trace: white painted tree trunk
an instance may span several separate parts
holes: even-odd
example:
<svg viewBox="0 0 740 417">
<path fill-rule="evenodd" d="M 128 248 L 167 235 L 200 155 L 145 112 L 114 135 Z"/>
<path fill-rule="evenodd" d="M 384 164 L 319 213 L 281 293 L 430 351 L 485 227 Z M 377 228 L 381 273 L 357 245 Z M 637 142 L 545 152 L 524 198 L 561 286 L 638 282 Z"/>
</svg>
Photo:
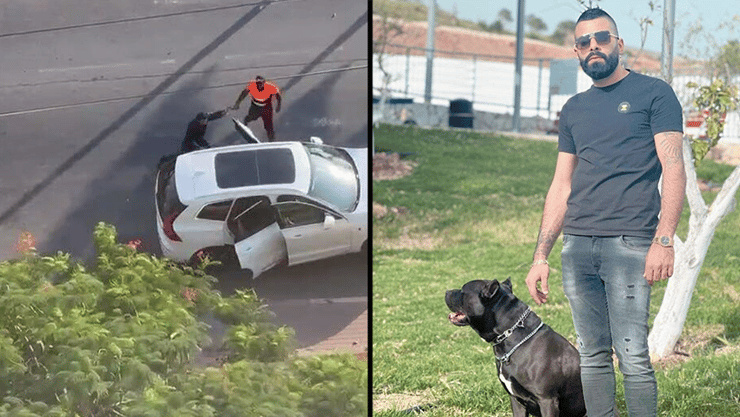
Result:
<svg viewBox="0 0 740 417">
<path fill-rule="evenodd" d="M 381 80 L 379 110 L 379 115 L 373 117 L 373 124 L 382 121 L 386 121 L 390 118 L 388 114 L 389 88 L 390 84 L 394 81 L 393 75 L 385 68 L 386 60 L 386 49 L 392 38 L 402 32 L 397 22 L 389 16 L 384 10 L 381 16 L 381 20 L 378 24 L 381 31 L 380 37 L 377 43 L 373 48 L 375 50 L 377 46 L 376 60 L 378 64 L 378 68 L 381 74 Z"/>
<path fill-rule="evenodd" d="M 687 180 L 687 197 L 690 209 L 689 229 L 685 243 L 676 236 L 674 274 L 669 280 L 662 303 L 648 338 L 650 352 L 652 356 L 663 357 L 672 353 L 682 331 L 697 279 L 716 228 L 722 219 L 736 207 L 734 196 L 740 185 L 740 166 L 736 167 L 724 183 L 719 193 L 711 206 L 707 207 L 698 187 L 689 139 L 685 136 L 683 149 Z"/>
<path fill-rule="evenodd" d="M 381 97 L 379 105 L 379 111 L 381 116 L 380 120 L 387 121 L 389 117 L 388 112 L 388 107 L 387 105 L 389 93 L 389 86 L 392 80 L 392 76 L 386 71 L 381 67 L 383 76 L 382 77 L 383 81 L 382 82 Z"/>
<path fill-rule="evenodd" d="M 373 116 L 373 124 L 378 122 L 387 120 L 387 116 L 386 112 L 388 97 L 388 87 L 391 80 L 391 75 L 384 69 L 385 53 L 385 47 L 383 44 L 381 51 L 377 55 L 378 67 L 382 75 L 381 78 L 380 97 L 378 114 Z"/>
</svg>

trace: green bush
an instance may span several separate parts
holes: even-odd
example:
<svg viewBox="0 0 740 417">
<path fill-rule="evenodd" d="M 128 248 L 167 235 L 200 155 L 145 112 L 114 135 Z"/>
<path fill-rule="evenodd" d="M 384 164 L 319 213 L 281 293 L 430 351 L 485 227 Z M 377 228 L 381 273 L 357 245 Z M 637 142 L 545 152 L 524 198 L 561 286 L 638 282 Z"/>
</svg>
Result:
<svg viewBox="0 0 740 417">
<path fill-rule="evenodd" d="M 288 416 L 365 415 L 367 407 L 367 383 L 357 383 L 367 378 L 366 364 L 353 357 L 332 355 L 307 359 L 294 357 L 294 330 L 271 324 L 269 312 L 253 291 L 240 291 L 230 297 L 223 297 L 212 288 L 213 278 L 205 274 L 202 268 L 183 267 L 116 242 L 114 227 L 100 223 L 94 233 L 98 261 L 91 270 L 71 260 L 69 255 L 41 256 L 33 252 L 26 253 L 23 258 L 0 263 L 0 416 Z M 229 353 L 223 367 L 197 367 L 194 360 L 203 347 L 209 345 L 208 326 L 198 318 L 209 312 L 231 326 L 223 346 Z M 321 364 L 341 363 L 341 369 L 308 377 L 301 364 L 308 360 Z M 332 414 L 326 410 L 341 410 L 340 414 Z"/>
<path fill-rule="evenodd" d="M 291 362 L 292 369 L 298 378 L 301 385 L 300 389 L 303 393 L 301 400 L 301 409 L 312 410 L 309 416 L 324 417 L 367 416 L 367 385 L 368 377 L 367 368 L 362 361 L 358 361 L 353 355 L 345 354 L 344 355 L 318 356 L 297 359 Z"/>
</svg>

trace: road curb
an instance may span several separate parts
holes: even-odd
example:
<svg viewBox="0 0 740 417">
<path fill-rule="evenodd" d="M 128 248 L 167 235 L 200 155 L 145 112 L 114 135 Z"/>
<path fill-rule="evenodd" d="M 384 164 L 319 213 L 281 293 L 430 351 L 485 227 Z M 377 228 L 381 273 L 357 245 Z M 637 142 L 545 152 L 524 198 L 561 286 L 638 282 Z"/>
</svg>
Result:
<svg viewBox="0 0 740 417">
<path fill-rule="evenodd" d="M 362 313 L 343 329 L 334 335 L 312 346 L 302 348 L 297 350 L 298 356 L 306 356 L 316 354 L 320 354 L 346 352 L 354 353 L 359 359 L 367 360 L 368 338 L 368 311 L 366 308 Z"/>
</svg>

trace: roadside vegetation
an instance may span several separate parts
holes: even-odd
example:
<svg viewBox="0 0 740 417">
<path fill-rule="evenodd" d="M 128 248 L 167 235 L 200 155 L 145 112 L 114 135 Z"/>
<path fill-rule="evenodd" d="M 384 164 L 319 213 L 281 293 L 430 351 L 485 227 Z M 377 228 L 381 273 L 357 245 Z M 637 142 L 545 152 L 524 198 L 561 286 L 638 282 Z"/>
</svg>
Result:
<svg viewBox="0 0 740 417">
<path fill-rule="evenodd" d="M 493 134 L 455 130 L 432 130 L 380 124 L 374 129 L 375 151 L 397 153 L 412 171 L 404 177 L 373 181 L 373 414 L 379 417 L 403 416 L 403 411 L 419 406 L 425 416 L 510 416 L 509 398 L 497 377 L 493 349 L 468 327 L 456 327 L 448 322 L 444 294 L 447 289 L 458 288 L 472 279 L 512 279 L 514 293 L 531 307 L 549 325 L 575 344 L 575 336 L 569 306 L 561 288 L 560 240 L 551 253 L 550 301 L 540 307 L 532 302 L 523 283 L 532 258 L 545 196 L 555 167 L 557 146 L 554 142 L 510 138 Z M 740 415 L 740 388 L 736 376 L 740 369 L 740 256 L 737 250 L 740 239 L 740 213 L 737 209 L 722 220 L 714 236 L 697 283 L 683 333 L 674 354 L 654 364 L 659 381 L 659 415 L 708 417 Z M 696 169 L 703 184 L 721 184 L 735 167 L 704 159 Z M 667 282 L 654 285 L 650 317 L 656 317 Z M 682 238 L 687 237 L 689 210 L 686 206 L 677 233 Z M 618 404 L 621 414 L 626 415 L 621 376 L 618 372 Z M 703 194 L 709 204 L 714 199 L 717 189 L 710 187 Z"/>
<path fill-rule="evenodd" d="M 319 355 L 306 357 L 296 355 L 293 329 L 270 323 L 271 313 L 250 289 L 225 298 L 212 288 L 213 278 L 204 273 L 202 267 L 193 269 L 137 251 L 136 244 L 119 244 L 114 227 L 100 223 L 94 233 L 98 261 L 90 269 L 71 260 L 69 255 L 42 256 L 29 249 L 21 259 L 0 262 L 0 416 L 77 417 L 266 416 L 283 417 L 363 416 L 367 414 L 367 363 L 350 354 Z M 199 353 L 211 344 L 207 325 L 200 319 L 208 313 L 229 325 L 222 347 L 224 356 L 208 363 Z"/>
</svg>

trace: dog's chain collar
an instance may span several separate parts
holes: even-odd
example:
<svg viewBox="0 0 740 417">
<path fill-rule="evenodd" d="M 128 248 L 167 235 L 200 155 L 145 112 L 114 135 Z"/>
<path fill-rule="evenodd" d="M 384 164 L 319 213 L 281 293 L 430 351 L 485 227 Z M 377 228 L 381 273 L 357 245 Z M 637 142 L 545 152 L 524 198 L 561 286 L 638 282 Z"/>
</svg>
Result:
<svg viewBox="0 0 740 417">
<path fill-rule="evenodd" d="M 524 327 L 523 323 L 524 321 L 531 311 L 531 308 L 528 307 L 526 311 L 522 314 L 515 324 L 510 328 L 497 337 L 493 344 L 495 346 L 501 343 L 506 339 L 511 336 L 516 329 L 521 327 L 522 328 Z"/>
<path fill-rule="evenodd" d="M 494 347 L 500 344 L 512 334 L 518 328 L 524 328 L 524 321 L 531 311 L 529 307 L 527 309 L 513 326 L 502 334 L 492 343 Z M 540 324 L 529 334 L 521 341 L 517 344 L 507 353 L 503 357 L 496 356 L 496 360 L 503 363 L 507 363 L 514 351 L 536 334 L 545 323 L 540 320 Z"/>
</svg>

